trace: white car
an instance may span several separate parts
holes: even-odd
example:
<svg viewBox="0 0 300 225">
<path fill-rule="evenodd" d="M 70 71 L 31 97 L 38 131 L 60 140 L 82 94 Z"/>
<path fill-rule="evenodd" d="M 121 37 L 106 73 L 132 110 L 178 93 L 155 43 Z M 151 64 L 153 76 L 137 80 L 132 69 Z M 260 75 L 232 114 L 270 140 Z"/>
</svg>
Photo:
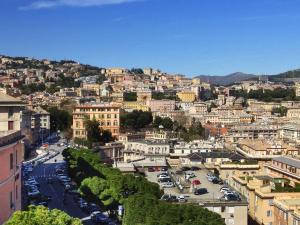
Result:
<svg viewBox="0 0 300 225">
<path fill-rule="evenodd" d="M 168 183 L 163 183 L 162 186 L 164 188 L 170 188 L 174 187 L 174 183 L 172 182 L 166 182 Z"/>
<path fill-rule="evenodd" d="M 35 191 L 29 192 L 27 193 L 29 197 L 37 196 L 40 195 L 40 192 L 36 190 Z"/>
<path fill-rule="evenodd" d="M 162 174 L 158 176 L 159 179 L 164 178 L 171 178 L 168 176 L 170 175 Z"/>
<path fill-rule="evenodd" d="M 232 190 L 229 188 L 223 188 L 219 191 L 222 193 L 227 192 Z"/>
<path fill-rule="evenodd" d="M 187 200 L 184 195 L 181 195 L 177 197 L 178 202 L 186 202 Z"/>
</svg>

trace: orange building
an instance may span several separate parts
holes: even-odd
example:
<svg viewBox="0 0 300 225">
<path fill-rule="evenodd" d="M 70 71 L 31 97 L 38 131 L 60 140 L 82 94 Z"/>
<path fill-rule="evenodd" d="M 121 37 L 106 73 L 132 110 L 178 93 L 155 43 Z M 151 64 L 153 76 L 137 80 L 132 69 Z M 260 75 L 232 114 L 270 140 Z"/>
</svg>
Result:
<svg viewBox="0 0 300 225">
<path fill-rule="evenodd" d="M 80 105 L 75 107 L 73 113 L 73 138 L 86 138 L 86 132 L 84 124 L 85 120 L 88 119 L 92 120 L 95 119 L 100 122 L 100 127 L 104 130 L 109 130 L 114 137 L 118 137 L 120 130 L 120 108 L 118 105 L 110 104 L 102 104 Z"/>
</svg>

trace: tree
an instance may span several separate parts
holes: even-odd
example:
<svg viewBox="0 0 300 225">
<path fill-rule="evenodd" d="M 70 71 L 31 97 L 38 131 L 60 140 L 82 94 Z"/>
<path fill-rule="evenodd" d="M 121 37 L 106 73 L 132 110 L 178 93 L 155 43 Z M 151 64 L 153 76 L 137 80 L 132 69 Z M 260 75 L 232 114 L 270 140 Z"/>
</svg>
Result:
<svg viewBox="0 0 300 225">
<path fill-rule="evenodd" d="M 49 210 L 48 208 L 41 206 L 36 207 L 34 206 L 29 206 L 29 210 L 27 211 L 18 211 L 14 213 L 10 220 L 5 223 L 5 225 L 35 225 L 39 224 L 48 225 L 60 225 L 64 224 L 73 225 L 82 225 L 81 221 L 77 218 L 73 218 L 64 212 L 57 209 Z"/>
<path fill-rule="evenodd" d="M 279 116 L 281 117 L 286 116 L 287 112 L 287 108 L 283 106 L 279 106 L 281 107 L 273 108 L 272 111 L 272 115 L 277 114 L 281 115 Z"/>
<path fill-rule="evenodd" d="M 101 140 L 100 128 L 100 124 L 95 118 L 92 120 L 88 120 L 88 119 L 84 121 L 84 125 L 87 133 L 87 140 L 92 143 L 95 142 L 100 142 Z"/>
<path fill-rule="evenodd" d="M 105 76 L 103 75 L 99 75 L 96 81 L 97 84 L 103 84 L 103 82 L 107 80 Z"/>
<path fill-rule="evenodd" d="M 133 112 L 124 114 L 121 115 L 121 127 L 127 129 L 139 130 L 139 129 L 143 128 L 152 123 L 153 118 L 151 112 L 146 112 L 134 110 Z"/>
<path fill-rule="evenodd" d="M 130 71 L 131 73 L 136 74 L 144 74 L 143 70 L 140 68 L 132 68 Z"/>
<path fill-rule="evenodd" d="M 49 108 L 44 106 L 43 108 L 50 113 L 50 127 L 51 131 L 56 131 L 61 130 L 59 131 L 64 131 L 71 128 L 72 120 L 72 116 L 69 112 L 65 110 L 61 110 L 57 107 L 51 107 Z"/>
<path fill-rule="evenodd" d="M 159 128 L 159 127 L 161 124 L 163 119 L 159 116 L 156 116 L 153 123 L 153 127 L 158 128 Z"/>
<path fill-rule="evenodd" d="M 162 121 L 161 125 L 162 125 L 164 129 L 169 129 L 167 130 L 172 129 L 173 125 L 173 122 L 171 118 L 167 117 L 163 118 Z"/>
<path fill-rule="evenodd" d="M 158 116 L 156 116 L 154 121 L 153 123 L 153 127 L 158 128 L 161 126 L 164 128 L 162 129 L 166 129 L 168 130 L 173 128 L 173 124 L 174 124 L 171 118 L 167 117 L 162 118 Z"/>
<path fill-rule="evenodd" d="M 124 92 L 123 95 L 124 101 L 137 101 L 137 93 L 135 92 Z"/>
</svg>

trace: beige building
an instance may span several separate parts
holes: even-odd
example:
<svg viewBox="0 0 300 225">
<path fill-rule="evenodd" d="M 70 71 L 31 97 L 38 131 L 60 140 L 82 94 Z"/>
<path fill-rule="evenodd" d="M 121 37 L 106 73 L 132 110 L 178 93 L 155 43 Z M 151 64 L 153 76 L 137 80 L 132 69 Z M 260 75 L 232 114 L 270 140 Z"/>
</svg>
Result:
<svg viewBox="0 0 300 225">
<path fill-rule="evenodd" d="M 248 213 L 251 218 L 261 225 L 288 224 L 286 223 L 278 223 L 277 219 L 278 218 L 274 216 L 276 212 L 274 205 L 274 200 L 280 197 L 284 196 L 290 198 L 300 198 L 300 192 L 289 192 L 284 188 L 280 188 L 283 184 L 284 180 L 280 179 L 275 179 L 271 177 L 267 176 L 247 176 L 233 176 L 233 187 L 247 198 L 249 204 L 248 209 Z"/>
<path fill-rule="evenodd" d="M 298 83 L 295 83 L 295 89 L 296 97 L 300 97 L 300 83 L 296 82 Z"/>
<path fill-rule="evenodd" d="M 100 128 L 105 130 L 109 130 L 112 134 L 112 136 L 117 137 L 120 131 L 120 115 L 121 111 L 119 106 L 112 104 L 94 104 L 90 105 L 79 105 L 74 108 L 73 115 L 73 138 L 86 138 L 86 131 L 84 125 L 85 120 L 87 119 L 91 120 L 96 119 L 100 124 Z"/>
<path fill-rule="evenodd" d="M 295 186 L 298 182 L 300 185 L 300 160 L 295 159 L 290 157 L 282 156 L 280 157 L 273 158 L 273 159 L 270 163 L 265 165 L 267 169 L 267 173 L 271 175 L 272 177 L 289 179 L 291 181 L 290 185 Z"/>
<path fill-rule="evenodd" d="M 287 155 L 294 156 L 298 156 L 299 150 L 295 147 L 287 144 L 280 141 L 275 141 L 263 139 L 256 139 L 252 140 L 248 139 L 242 139 L 244 140 L 239 140 L 237 146 L 237 151 L 245 156 L 250 158 L 263 159 L 270 159 L 275 157 Z"/>
<path fill-rule="evenodd" d="M 300 223 L 300 198 L 298 197 L 293 198 L 293 197 L 280 196 L 273 200 L 274 209 L 274 225 L 299 225 Z"/>
<path fill-rule="evenodd" d="M 196 96 L 195 92 L 191 91 L 183 91 L 179 92 L 176 94 L 181 101 L 184 102 L 194 102 L 196 100 Z"/>
</svg>

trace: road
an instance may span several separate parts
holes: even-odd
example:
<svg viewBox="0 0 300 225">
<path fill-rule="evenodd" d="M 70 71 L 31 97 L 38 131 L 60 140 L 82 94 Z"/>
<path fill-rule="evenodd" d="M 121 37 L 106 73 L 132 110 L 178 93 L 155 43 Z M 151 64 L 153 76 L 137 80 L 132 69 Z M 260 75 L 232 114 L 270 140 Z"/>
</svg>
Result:
<svg viewBox="0 0 300 225">
<path fill-rule="evenodd" d="M 55 173 L 55 167 L 64 163 L 63 159 L 62 152 L 65 147 L 58 147 L 56 142 L 55 144 L 49 145 L 49 149 L 51 149 L 61 152 L 57 156 L 35 167 L 31 175 L 31 176 L 36 178 L 40 185 L 40 190 L 42 195 L 52 196 L 52 201 L 50 201 L 48 207 L 51 209 L 59 209 L 66 212 L 68 214 L 73 217 L 75 217 L 85 220 L 82 222 L 86 225 L 94 224 L 90 220 L 89 215 L 82 211 L 74 200 L 72 194 L 66 194 L 66 202 L 64 205 L 63 203 L 64 187 L 60 184 L 56 178 Z M 47 183 L 47 178 L 52 177 L 54 181 L 51 185 Z"/>
</svg>

